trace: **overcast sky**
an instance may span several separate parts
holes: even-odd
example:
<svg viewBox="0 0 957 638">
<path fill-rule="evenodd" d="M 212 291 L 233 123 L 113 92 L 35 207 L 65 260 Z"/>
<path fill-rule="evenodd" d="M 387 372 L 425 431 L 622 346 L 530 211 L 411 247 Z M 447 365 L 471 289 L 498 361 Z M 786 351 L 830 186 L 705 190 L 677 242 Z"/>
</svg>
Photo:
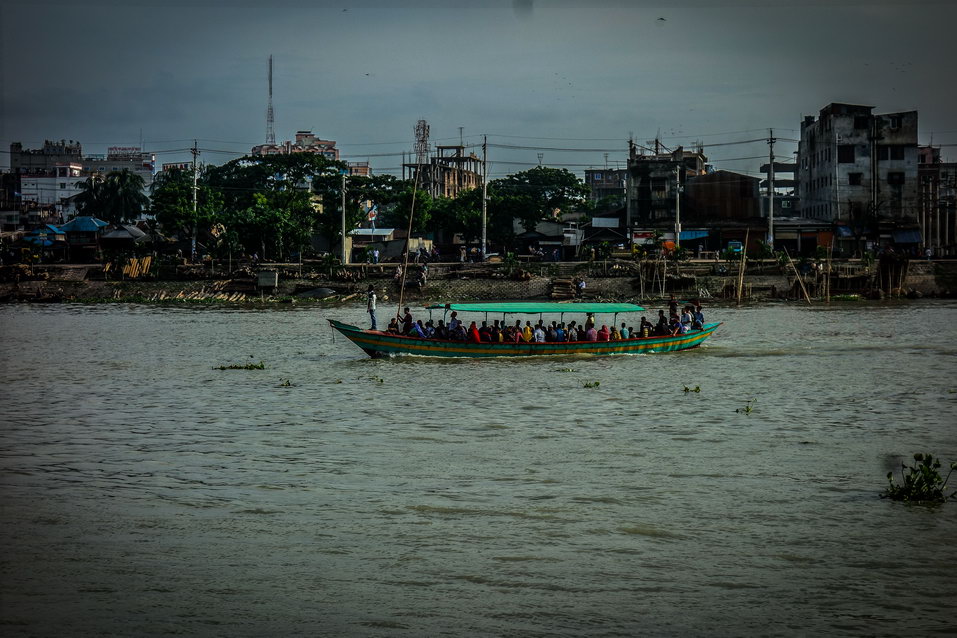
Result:
<svg viewBox="0 0 957 638">
<path fill-rule="evenodd" d="M 522 170 L 540 162 L 582 173 L 584 167 L 624 161 L 629 134 L 642 144 L 660 133 L 665 145 L 717 144 L 766 137 L 768 127 L 782 140 L 774 147 L 779 158 L 792 156 L 801 118 L 834 101 L 874 105 L 877 112 L 920 110 L 920 143 L 944 144 L 944 157 L 957 157 L 957 120 L 957 91 L 953 67 L 957 54 L 957 1 L 679 0 L 668 2 L 592 0 L 388 1 L 262 0 L 185 1 L 101 0 L 70 2 L 0 0 L 0 150 L 17 140 L 34 149 L 46 139 L 78 139 L 87 153 L 103 153 L 107 146 L 143 146 L 157 152 L 157 163 L 184 160 L 182 149 L 198 138 L 203 160 L 219 164 L 264 141 L 268 55 L 274 55 L 274 101 L 277 141 L 291 139 L 300 128 L 337 141 L 345 160 L 370 161 L 377 172 L 397 172 L 400 151 L 412 149 L 416 120 L 428 120 L 433 142 L 456 143 L 462 126 L 467 145 L 488 135 L 492 177 Z M 769 148 L 765 142 L 709 147 L 704 151 L 718 168 L 755 172 Z M 502 144 L 545 149 L 505 149 Z M 570 153 L 559 148 L 597 149 Z"/>
</svg>

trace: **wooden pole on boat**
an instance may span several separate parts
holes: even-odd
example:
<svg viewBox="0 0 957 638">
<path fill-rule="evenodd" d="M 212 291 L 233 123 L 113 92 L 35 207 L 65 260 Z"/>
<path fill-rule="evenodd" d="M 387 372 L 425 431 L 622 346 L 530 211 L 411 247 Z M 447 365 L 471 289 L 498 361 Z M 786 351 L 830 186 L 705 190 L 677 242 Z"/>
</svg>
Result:
<svg viewBox="0 0 957 638">
<path fill-rule="evenodd" d="M 411 202 L 408 227 L 404 253 L 404 261 L 401 280 L 399 300 L 396 315 L 397 319 L 401 317 L 401 311 L 403 307 L 404 291 L 408 269 L 409 253 L 411 234 L 417 189 L 422 169 L 421 163 L 417 164 L 416 177 L 414 182 Z"/>
<path fill-rule="evenodd" d="M 826 294 L 826 303 L 830 305 L 831 297 L 831 276 L 832 266 L 833 244 L 833 238 L 828 247 L 828 250 L 826 266 L 827 267 L 825 288 Z"/>
<path fill-rule="evenodd" d="M 746 266 L 747 254 L 747 244 L 748 246 L 750 228 L 746 228 L 746 235 L 744 244 L 742 249 L 741 258 L 739 266 L 739 272 L 737 284 L 737 304 L 740 305 L 742 296 L 744 276 Z"/>
<path fill-rule="evenodd" d="M 799 283 L 805 298 L 808 304 L 812 306 L 812 302 L 810 298 L 799 271 L 797 269 L 793 262 L 793 261 L 785 246 L 785 253 L 792 268 L 797 278 L 798 283 Z"/>
</svg>

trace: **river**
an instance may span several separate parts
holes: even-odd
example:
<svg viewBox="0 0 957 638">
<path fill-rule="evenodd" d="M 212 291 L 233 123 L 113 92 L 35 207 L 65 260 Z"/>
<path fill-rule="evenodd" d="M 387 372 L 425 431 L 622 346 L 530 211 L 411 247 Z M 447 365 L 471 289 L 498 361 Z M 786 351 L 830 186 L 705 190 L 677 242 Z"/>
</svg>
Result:
<svg viewBox="0 0 957 638">
<path fill-rule="evenodd" d="M 925 301 L 904 304 L 706 308 L 706 320 L 726 322 L 704 348 L 682 353 L 595 358 L 507 360 L 370 359 L 341 336 L 334 339 L 325 316 L 363 324 L 364 308 L 257 310 L 131 306 L 11 305 L 0 307 L 0 462 L 2 495 L 0 617 L 4 636 L 318 636 L 957 635 L 957 501 L 938 507 L 910 506 L 879 499 L 886 473 L 918 451 L 957 461 L 957 303 Z M 265 370 L 215 370 L 214 366 L 263 361 Z"/>
</svg>

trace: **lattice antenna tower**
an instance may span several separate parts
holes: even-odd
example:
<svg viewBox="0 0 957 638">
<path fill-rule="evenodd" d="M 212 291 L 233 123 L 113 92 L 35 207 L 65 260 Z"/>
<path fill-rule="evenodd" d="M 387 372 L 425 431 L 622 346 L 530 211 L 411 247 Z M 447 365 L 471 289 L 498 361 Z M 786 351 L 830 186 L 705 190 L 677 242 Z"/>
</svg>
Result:
<svg viewBox="0 0 957 638">
<path fill-rule="evenodd" d="M 429 146 L 429 126 L 426 120 L 421 119 L 417 121 L 415 128 L 415 134 L 416 140 L 415 145 L 416 163 L 420 165 L 428 164 Z"/>
<path fill-rule="evenodd" d="M 275 145 L 274 118 L 274 113 L 272 100 L 273 88 L 273 58 L 270 54 L 268 66 L 268 97 L 266 117 L 266 145 Z"/>
</svg>

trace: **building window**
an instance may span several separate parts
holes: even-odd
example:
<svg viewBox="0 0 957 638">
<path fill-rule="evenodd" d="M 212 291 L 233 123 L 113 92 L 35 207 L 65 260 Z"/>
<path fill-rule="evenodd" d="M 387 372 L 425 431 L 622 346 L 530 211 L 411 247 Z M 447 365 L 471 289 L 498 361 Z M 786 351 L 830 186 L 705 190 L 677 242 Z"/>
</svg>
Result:
<svg viewBox="0 0 957 638">
<path fill-rule="evenodd" d="M 60 189 L 65 189 L 66 187 L 66 183 L 62 182 L 58 184 Z"/>
<path fill-rule="evenodd" d="M 838 163 L 853 163 L 855 160 L 854 145 L 846 144 L 838 145 Z"/>
<path fill-rule="evenodd" d="M 653 192 L 660 193 L 664 193 L 667 189 L 667 180 L 660 178 L 653 178 L 651 188 Z"/>
<path fill-rule="evenodd" d="M 858 186 L 862 184 L 862 180 L 863 174 L 858 172 L 853 173 L 848 173 L 848 184 Z"/>
<path fill-rule="evenodd" d="M 868 129 L 868 116 L 855 116 L 854 121 L 854 129 Z"/>
<path fill-rule="evenodd" d="M 890 147 L 890 160 L 903 160 L 905 155 L 904 150 L 905 150 L 903 145 L 894 145 Z"/>
<path fill-rule="evenodd" d="M 880 161 L 888 159 L 889 155 L 889 147 L 886 145 L 879 145 L 877 149 L 877 159 Z"/>
<path fill-rule="evenodd" d="M 902 124 L 902 116 L 898 115 L 893 115 L 889 117 L 890 129 L 897 129 L 901 128 Z"/>
<path fill-rule="evenodd" d="M 887 180 L 888 184 L 895 185 L 903 185 L 905 182 L 905 174 L 902 172 L 889 172 L 887 176 Z"/>
</svg>

